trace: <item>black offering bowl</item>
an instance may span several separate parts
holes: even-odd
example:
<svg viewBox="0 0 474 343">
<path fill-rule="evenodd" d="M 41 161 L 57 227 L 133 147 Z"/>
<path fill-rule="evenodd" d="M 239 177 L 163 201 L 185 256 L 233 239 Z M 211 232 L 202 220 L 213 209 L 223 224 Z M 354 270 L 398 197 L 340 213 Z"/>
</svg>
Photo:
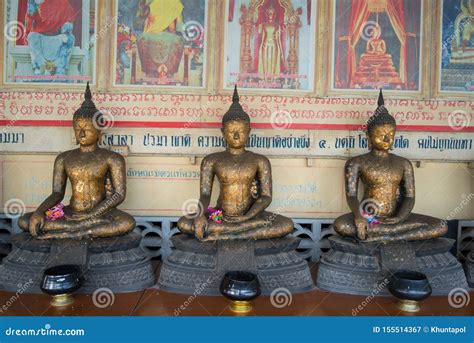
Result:
<svg viewBox="0 0 474 343">
<path fill-rule="evenodd" d="M 51 302 L 52 306 L 60 307 L 72 304 L 74 300 L 71 294 L 81 287 L 82 284 L 81 271 L 80 267 L 75 265 L 58 265 L 45 270 L 40 287 L 43 292 L 52 296 L 53 298 Z"/>
<path fill-rule="evenodd" d="M 413 271 L 403 270 L 394 273 L 390 280 L 388 287 L 390 293 L 400 300 L 397 305 L 400 310 L 407 312 L 418 312 L 420 309 L 418 302 L 427 298 L 431 295 L 432 291 L 431 287 L 425 275 L 419 272 Z"/>
<path fill-rule="evenodd" d="M 232 301 L 230 307 L 231 311 L 241 314 L 250 312 L 252 308 L 250 301 L 261 295 L 261 290 L 259 281 L 256 275 L 250 272 L 242 271 L 230 271 L 225 274 L 220 286 L 220 293 Z"/>
</svg>

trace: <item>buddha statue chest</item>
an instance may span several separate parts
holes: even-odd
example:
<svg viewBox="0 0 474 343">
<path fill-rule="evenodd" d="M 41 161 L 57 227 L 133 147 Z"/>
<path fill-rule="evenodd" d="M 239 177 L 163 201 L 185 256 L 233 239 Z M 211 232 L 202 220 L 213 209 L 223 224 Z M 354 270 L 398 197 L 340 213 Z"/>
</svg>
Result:
<svg viewBox="0 0 474 343">
<path fill-rule="evenodd" d="M 77 154 L 73 154 L 65 160 L 65 170 L 71 184 L 72 190 L 72 194 L 70 204 L 73 210 L 80 212 L 87 211 L 91 209 L 105 198 L 105 183 L 108 167 L 106 160 L 98 155 L 89 154 L 84 156 Z"/>
<path fill-rule="evenodd" d="M 364 199 L 372 199 L 378 208 L 377 213 L 379 216 L 384 217 L 393 215 L 396 210 L 400 184 L 403 178 L 403 167 L 391 160 L 388 160 L 383 163 L 375 159 L 370 162 L 364 163 L 362 167 L 361 179 L 365 186 Z"/>
<path fill-rule="evenodd" d="M 220 186 L 220 194 L 218 200 L 218 204 L 224 211 L 225 215 L 241 215 L 246 212 L 253 202 L 251 187 L 257 173 L 257 166 L 254 159 L 242 159 L 237 162 L 232 159 L 229 159 L 218 162 L 216 166 L 216 173 Z"/>
</svg>

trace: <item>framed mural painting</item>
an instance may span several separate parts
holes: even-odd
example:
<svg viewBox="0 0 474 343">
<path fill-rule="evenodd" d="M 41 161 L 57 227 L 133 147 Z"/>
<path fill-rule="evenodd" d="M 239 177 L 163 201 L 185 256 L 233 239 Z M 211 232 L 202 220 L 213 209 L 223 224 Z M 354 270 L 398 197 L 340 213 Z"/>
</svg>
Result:
<svg viewBox="0 0 474 343">
<path fill-rule="evenodd" d="M 450 96 L 465 97 L 472 97 L 474 94 L 474 0 L 439 0 L 437 3 L 437 13 L 435 27 L 439 38 L 435 41 L 437 61 L 435 73 L 435 86 L 434 93 L 436 97 Z"/>
<path fill-rule="evenodd" d="M 8 87 L 17 88 L 29 88 L 33 85 L 37 85 L 43 88 L 64 88 L 64 85 L 82 87 L 84 83 L 90 82 L 93 86 L 96 82 L 96 65 L 97 45 L 102 43 L 102 39 L 96 34 L 100 15 L 103 11 L 104 3 L 96 0 L 5 0 L 4 5 L 4 26 L 3 49 L 4 54 L 3 77 L 3 84 Z"/>
<path fill-rule="evenodd" d="M 184 92 L 188 89 L 194 91 L 205 90 L 208 85 L 208 76 L 209 71 L 207 67 L 210 57 L 210 37 L 208 25 L 211 8 L 211 2 L 207 0 L 115 0 L 112 11 L 116 22 L 112 43 L 111 80 L 111 87 L 116 90 L 139 91 L 153 90 L 157 87 L 165 90 Z"/>
<path fill-rule="evenodd" d="M 221 59 L 221 90 L 231 90 L 235 84 L 241 89 L 285 92 L 309 93 L 314 92 L 316 60 L 316 29 L 317 1 L 313 0 L 226 0 L 221 11 L 225 14 L 220 42 L 223 49 Z"/>
<path fill-rule="evenodd" d="M 332 46 L 330 59 L 332 68 L 328 69 L 329 95 L 343 94 L 347 95 L 362 94 L 382 88 L 389 91 L 387 95 L 397 93 L 404 96 L 422 94 L 428 73 L 429 63 L 424 63 L 423 51 L 427 51 L 423 33 L 428 22 L 423 20 L 425 8 L 423 0 L 334 0 L 332 8 Z"/>
</svg>

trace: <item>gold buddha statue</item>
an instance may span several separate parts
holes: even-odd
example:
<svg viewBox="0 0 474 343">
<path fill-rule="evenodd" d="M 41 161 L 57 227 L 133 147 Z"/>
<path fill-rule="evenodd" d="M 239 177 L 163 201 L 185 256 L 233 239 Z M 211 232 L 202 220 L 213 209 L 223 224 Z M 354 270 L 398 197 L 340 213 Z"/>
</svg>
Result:
<svg viewBox="0 0 474 343">
<path fill-rule="evenodd" d="M 447 231 L 447 226 L 445 221 L 428 216 L 412 213 L 415 202 L 415 193 L 414 172 L 410 161 L 389 152 L 393 144 L 396 130 L 396 122 L 385 107 L 381 90 L 378 101 L 378 107 L 367 123 L 367 136 L 369 143 L 370 153 L 350 158 L 345 164 L 346 198 L 351 212 L 337 218 L 334 223 L 335 232 L 343 236 L 351 236 L 365 242 L 384 242 L 422 240 L 443 236 Z M 365 188 L 362 200 L 357 199 L 359 180 L 364 184 Z"/>
<path fill-rule="evenodd" d="M 291 219 L 265 211 L 272 201 L 272 179 L 270 162 L 265 156 L 248 151 L 244 149 L 250 133 L 250 118 L 241 107 L 236 87 L 233 96 L 232 104 L 222 120 L 222 132 L 228 148 L 222 152 L 210 154 L 204 158 L 201 164 L 200 195 L 200 209 L 208 209 L 210 202 L 214 176 L 219 181 L 220 191 L 216 206 L 222 213 L 222 221 L 212 221 L 204 210 L 194 215 L 185 215 L 178 220 L 178 227 L 181 232 L 194 235 L 198 239 L 202 241 L 230 240 L 235 239 L 260 239 L 282 237 L 292 232 L 294 227 Z"/>
<path fill-rule="evenodd" d="M 102 114 L 98 110 L 93 103 L 89 85 L 87 84 L 84 103 L 73 115 L 73 126 L 76 140 L 80 148 L 64 152 L 58 155 L 54 163 L 52 194 L 44 200 L 36 210 L 26 214 L 20 218 L 18 223 L 20 228 L 41 239 L 83 238 L 90 237 L 109 237 L 125 234 L 132 231 L 135 226 L 134 218 L 116 207 L 124 201 L 126 193 L 126 182 L 125 161 L 122 156 L 114 152 L 97 147 L 101 132 L 100 127 L 103 122 Z M 64 207 L 64 215 L 55 221 L 49 220 L 44 213 L 62 201 L 64 197 L 68 177 L 72 188 L 72 194 L 69 205 Z"/>
<path fill-rule="evenodd" d="M 366 52 L 361 55 L 356 71 L 355 71 L 353 83 L 362 86 L 367 84 L 386 83 L 401 85 L 402 83 L 400 77 L 393 64 L 392 56 L 386 53 L 386 43 L 381 37 L 381 27 L 377 22 L 372 31 L 371 37 L 366 44 Z"/>
</svg>

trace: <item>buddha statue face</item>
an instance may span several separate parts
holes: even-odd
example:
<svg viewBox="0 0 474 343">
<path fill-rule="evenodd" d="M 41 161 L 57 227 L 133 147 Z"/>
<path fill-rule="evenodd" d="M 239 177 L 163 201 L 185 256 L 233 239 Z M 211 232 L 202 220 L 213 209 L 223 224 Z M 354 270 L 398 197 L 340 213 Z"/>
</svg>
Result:
<svg viewBox="0 0 474 343">
<path fill-rule="evenodd" d="M 94 123 L 92 118 L 79 117 L 74 119 L 73 126 L 75 134 L 76 142 L 82 146 L 87 146 L 92 145 L 97 143 L 100 137 L 101 132 Z"/>
<path fill-rule="evenodd" d="M 239 120 L 233 120 L 224 124 L 222 131 L 224 138 L 228 146 L 235 149 L 242 148 L 244 147 L 248 139 L 250 132 L 250 124 L 247 122 Z"/>
<path fill-rule="evenodd" d="M 269 7 L 266 12 L 267 16 L 269 22 L 273 22 L 273 21 L 275 18 L 276 13 L 274 8 L 273 7 Z"/>
<path fill-rule="evenodd" d="M 371 39 L 379 39 L 381 35 L 381 28 L 379 24 L 377 22 L 376 24 L 372 29 Z"/>
<path fill-rule="evenodd" d="M 376 150 L 387 151 L 391 148 L 393 144 L 396 131 L 396 127 L 391 124 L 381 124 L 383 125 L 378 125 L 368 132 L 368 137 L 370 144 L 371 148 Z"/>
</svg>

